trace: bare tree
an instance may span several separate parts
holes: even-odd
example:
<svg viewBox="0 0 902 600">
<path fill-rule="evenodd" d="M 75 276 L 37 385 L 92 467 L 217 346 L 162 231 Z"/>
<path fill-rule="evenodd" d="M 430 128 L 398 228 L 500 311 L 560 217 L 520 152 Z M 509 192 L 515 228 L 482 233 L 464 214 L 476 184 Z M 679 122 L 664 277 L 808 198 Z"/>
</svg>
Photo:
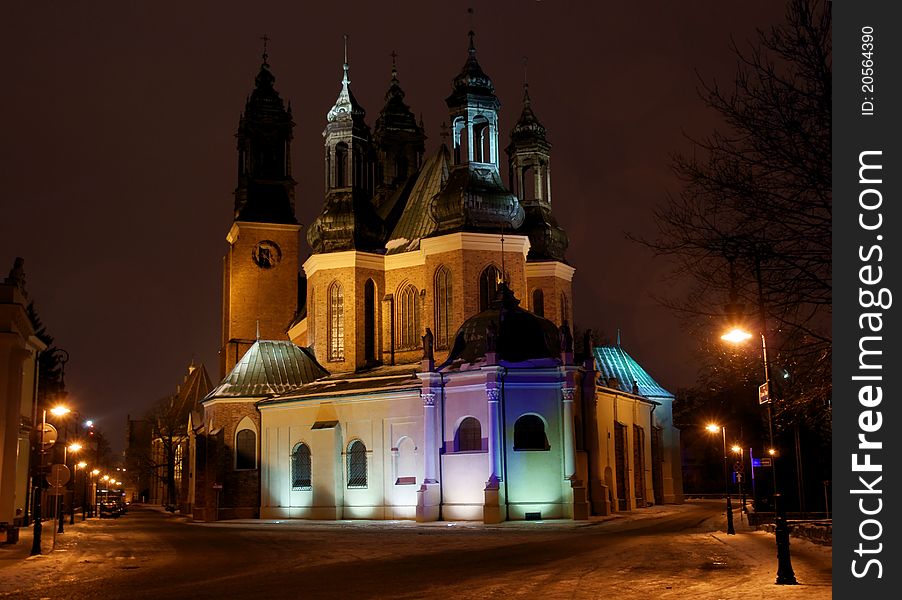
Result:
<svg viewBox="0 0 902 600">
<path fill-rule="evenodd" d="M 798 405 L 828 405 L 830 392 L 832 285 L 831 229 L 832 207 L 831 180 L 831 90 L 832 60 L 830 3 L 820 0 L 789 0 L 785 24 L 758 33 L 757 39 L 747 45 L 733 44 L 732 50 L 737 58 L 737 74 L 729 86 L 702 79 L 700 94 L 709 107 L 719 113 L 724 125 L 707 138 L 693 138 L 694 153 L 675 155 L 672 165 L 684 188 L 655 213 L 659 233 L 653 240 L 639 240 L 657 253 L 674 258 L 674 275 L 689 282 L 690 290 L 685 297 L 664 299 L 667 304 L 679 310 L 697 330 L 708 329 L 708 336 L 722 329 L 725 303 L 745 306 L 741 314 L 757 332 L 763 318 L 775 368 L 789 375 L 780 393 Z M 713 355 L 724 353 L 709 343 Z"/>
</svg>

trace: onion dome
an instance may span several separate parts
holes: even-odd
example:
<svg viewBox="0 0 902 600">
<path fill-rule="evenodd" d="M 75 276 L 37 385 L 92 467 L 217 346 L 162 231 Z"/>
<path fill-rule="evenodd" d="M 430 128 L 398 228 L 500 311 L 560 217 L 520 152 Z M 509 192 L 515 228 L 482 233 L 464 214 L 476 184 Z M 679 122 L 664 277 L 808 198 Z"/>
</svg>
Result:
<svg viewBox="0 0 902 600">
<path fill-rule="evenodd" d="M 434 236 L 459 231 L 494 232 L 516 230 L 524 223 L 525 213 L 517 198 L 504 185 L 496 168 L 471 167 L 454 169 L 442 191 L 434 198 L 430 207 L 430 216 L 437 224 Z"/>
<path fill-rule="evenodd" d="M 506 283 L 501 283 L 495 300 L 489 308 L 466 320 L 457 331 L 454 343 L 447 359 L 440 369 L 459 361 L 467 363 L 476 362 L 485 357 L 487 352 L 494 351 L 499 360 L 508 363 L 521 363 L 527 361 L 549 359 L 560 360 L 559 330 L 554 323 L 520 307 L 520 303 Z"/>
<path fill-rule="evenodd" d="M 383 133 L 395 130 L 422 134 L 422 130 L 418 124 L 415 117 L 410 108 L 404 101 L 405 93 L 400 85 L 396 66 L 393 61 L 390 86 L 385 95 L 385 104 L 376 121 L 374 130 L 376 134 Z"/>
<path fill-rule="evenodd" d="M 500 103 L 495 96 L 494 83 L 482 69 L 476 57 L 476 50 L 474 41 L 475 33 L 471 30 L 468 34 L 469 38 L 468 57 L 460 72 L 452 81 L 452 94 L 445 100 L 449 106 L 462 105 L 467 102 L 468 97 L 483 97 L 498 108 Z"/>
</svg>

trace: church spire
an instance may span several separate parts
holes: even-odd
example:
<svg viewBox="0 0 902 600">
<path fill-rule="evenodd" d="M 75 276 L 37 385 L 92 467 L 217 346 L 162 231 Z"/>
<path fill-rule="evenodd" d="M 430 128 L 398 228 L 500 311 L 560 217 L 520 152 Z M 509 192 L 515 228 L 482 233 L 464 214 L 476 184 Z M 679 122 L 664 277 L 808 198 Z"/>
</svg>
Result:
<svg viewBox="0 0 902 600">
<path fill-rule="evenodd" d="M 316 253 L 350 250 L 372 251 L 384 244 L 384 225 L 376 213 L 372 202 L 374 187 L 373 151 L 370 130 L 365 121 L 365 111 L 352 94 L 348 53 L 348 36 L 344 35 L 344 57 L 341 87 L 337 100 L 327 114 L 327 122 L 323 133 L 326 151 L 326 196 L 322 213 L 313 222 L 307 232 L 308 241 Z"/>
<path fill-rule="evenodd" d="M 447 185 L 436 197 L 431 208 L 431 215 L 437 224 L 436 235 L 459 231 L 499 232 L 502 226 L 508 231 L 515 230 L 522 224 L 524 212 L 517 199 L 504 186 L 499 175 L 498 120 L 499 103 L 492 81 L 480 66 L 476 56 L 475 33 L 471 30 L 468 34 L 469 40 L 466 60 L 460 72 L 452 81 L 452 94 L 446 99 L 451 123 L 451 139 L 453 154 L 453 168 Z"/>
<path fill-rule="evenodd" d="M 520 231 L 528 235 L 530 240 L 529 260 L 551 260 L 564 261 L 564 253 L 569 243 L 566 234 L 556 221 L 551 208 L 551 179 L 550 156 L 551 145 L 546 138 L 546 130 L 533 111 L 526 74 L 526 64 L 524 59 L 523 105 L 520 116 L 510 134 L 511 142 L 505 150 L 509 157 L 509 185 L 524 206 L 526 213 L 525 221 Z"/>
<path fill-rule="evenodd" d="M 264 45 L 261 66 L 255 78 L 255 86 L 245 105 L 236 135 L 239 158 L 238 183 L 235 192 L 235 220 L 277 223 L 297 223 L 294 211 L 294 189 L 296 184 L 291 175 L 290 145 L 293 137 L 293 124 L 290 108 L 286 110 L 283 101 L 274 86 L 275 78 L 268 62 L 267 43 L 270 39 L 263 35 Z"/>
<path fill-rule="evenodd" d="M 377 187 L 393 190 L 419 169 L 425 149 L 425 136 L 421 122 L 417 123 L 415 116 L 408 105 L 404 101 L 405 94 L 398 79 L 397 54 L 394 50 L 391 54 L 392 59 L 390 84 L 385 96 L 385 103 L 376 121 L 374 129 L 374 142 L 377 152 Z"/>
</svg>

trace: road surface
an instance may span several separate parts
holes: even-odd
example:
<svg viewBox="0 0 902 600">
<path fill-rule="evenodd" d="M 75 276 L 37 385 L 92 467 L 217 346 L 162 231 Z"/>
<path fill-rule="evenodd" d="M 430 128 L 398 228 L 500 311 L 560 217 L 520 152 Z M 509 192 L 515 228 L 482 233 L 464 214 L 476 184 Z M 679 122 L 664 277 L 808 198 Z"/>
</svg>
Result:
<svg viewBox="0 0 902 600">
<path fill-rule="evenodd" d="M 5 547 L 0 553 L 0 598 L 68 599 L 287 598 L 528 598 L 555 599 L 559 598 L 678 599 L 831 598 L 830 548 L 793 539 L 793 564 L 800 586 L 775 586 L 776 559 L 773 535 L 749 530 L 737 520 L 737 536 L 724 535 L 722 503 L 694 502 L 679 506 L 660 506 L 603 520 L 505 523 L 494 527 L 471 523 L 361 522 L 248 521 L 202 524 L 152 509 L 136 507 L 120 519 L 92 520 L 71 526 L 58 539 L 57 549 L 50 552 L 50 527 L 45 527 L 45 554 L 25 559 L 32 538 L 25 530 L 17 548 Z"/>
</svg>

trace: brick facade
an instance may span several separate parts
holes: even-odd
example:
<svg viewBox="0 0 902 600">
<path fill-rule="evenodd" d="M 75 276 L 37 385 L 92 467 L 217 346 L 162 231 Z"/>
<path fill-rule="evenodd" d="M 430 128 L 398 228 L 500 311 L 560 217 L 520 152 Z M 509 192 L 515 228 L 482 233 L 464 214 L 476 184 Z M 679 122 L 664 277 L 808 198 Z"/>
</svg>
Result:
<svg viewBox="0 0 902 600">
<path fill-rule="evenodd" d="M 299 225 L 235 222 L 227 237 L 229 248 L 224 258 L 223 316 L 220 377 L 225 377 L 257 337 L 257 322 L 261 339 L 287 339 L 287 330 L 296 316 L 297 308 L 299 257 Z M 261 241 L 269 241 L 278 245 L 280 257 L 271 268 L 262 268 L 255 260 L 255 250 Z"/>
</svg>

